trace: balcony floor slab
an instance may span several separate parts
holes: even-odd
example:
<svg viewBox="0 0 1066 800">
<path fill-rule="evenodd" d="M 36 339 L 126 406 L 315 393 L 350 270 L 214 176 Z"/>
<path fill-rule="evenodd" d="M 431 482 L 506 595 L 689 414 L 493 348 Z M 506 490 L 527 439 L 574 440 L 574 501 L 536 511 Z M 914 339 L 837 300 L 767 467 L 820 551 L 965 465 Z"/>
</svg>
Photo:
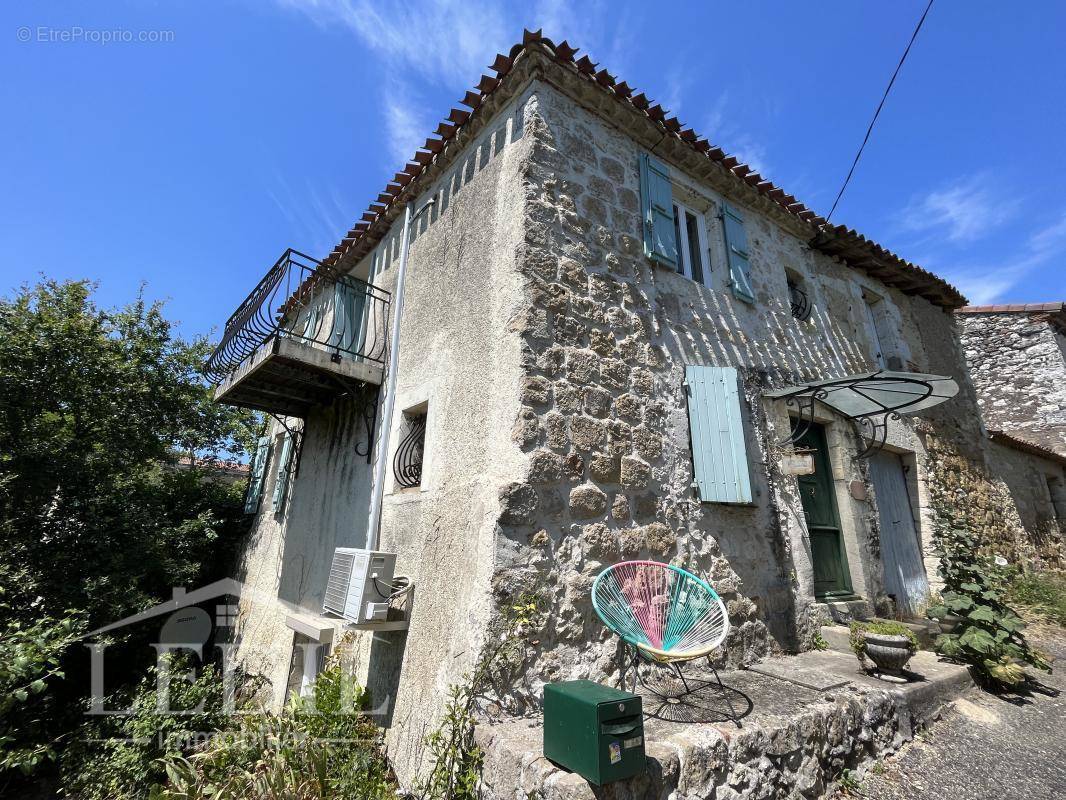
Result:
<svg viewBox="0 0 1066 800">
<path fill-rule="evenodd" d="M 263 344 L 215 389 L 214 399 L 218 402 L 245 408 L 291 416 L 305 417 L 312 406 L 328 403 L 358 384 L 380 385 L 383 378 L 383 367 L 371 362 L 345 357 L 337 359 L 329 351 L 288 338 L 275 336 Z"/>
</svg>

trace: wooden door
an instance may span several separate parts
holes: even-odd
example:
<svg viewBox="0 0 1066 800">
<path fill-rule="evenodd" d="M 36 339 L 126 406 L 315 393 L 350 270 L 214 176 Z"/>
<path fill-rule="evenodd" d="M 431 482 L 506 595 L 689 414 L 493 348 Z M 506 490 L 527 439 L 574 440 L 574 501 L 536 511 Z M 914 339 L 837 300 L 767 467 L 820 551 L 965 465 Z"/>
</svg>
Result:
<svg viewBox="0 0 1066 800">
<path fill-rule="evenodd" d="M 814 577 L 815 596 L 820 599 L 839 599 L 853 596 L 853 592 L 836 501 L 829 454 L 824 429 L 821 425 L 813 425 L 795 446 L 813 450 L 815 473 L 798 477 L 800 494 L 810 540 Z"/>
<path fill-rule="evenodd" d="M 881 549 L 886 593 L 894 597 L 898 609 L 905 618 L 919 617 L 928 602 L 929 588 L 902 461 L 897 454 L 882 451 L 870 458 L 870 473 L 875 492 L 880 524 Z"/>
</svg>

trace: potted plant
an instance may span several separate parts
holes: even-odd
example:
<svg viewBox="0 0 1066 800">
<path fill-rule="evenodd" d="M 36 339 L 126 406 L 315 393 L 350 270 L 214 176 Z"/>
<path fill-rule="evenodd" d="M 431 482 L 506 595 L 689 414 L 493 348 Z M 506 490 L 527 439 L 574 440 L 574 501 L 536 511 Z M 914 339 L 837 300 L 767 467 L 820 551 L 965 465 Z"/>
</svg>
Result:
<svg viewBox="0 0 1066 800">
<path fill-rule="evenodd" d="M 902 670 L 918 648 L 917 636 L 900 622 L 875 620 L 863 622 L 852 622 L 850 626 L 850 644 L 861 665 L 866 668 L 865 659 L 868 658 L 877 668 L 878 677 L 889 680 L 899 681 L 906 680 L 902 674 Z"/>
</svg>

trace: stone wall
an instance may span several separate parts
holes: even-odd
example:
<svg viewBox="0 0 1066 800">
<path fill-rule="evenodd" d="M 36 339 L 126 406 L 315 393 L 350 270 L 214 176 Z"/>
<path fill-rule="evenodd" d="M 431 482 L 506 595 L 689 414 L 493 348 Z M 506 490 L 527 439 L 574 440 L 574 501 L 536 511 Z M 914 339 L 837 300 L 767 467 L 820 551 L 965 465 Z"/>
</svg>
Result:
<svg viewBox="0 0 1066 800">
<path fill-rule="evenodd" d="M 677 170 L 674 187 L 708 221 L 712 284 L 705 287 L 645 259 L 641 237 L 638 161 L 639 144 L 582 107 L 556 87 L 538 81 L 526 113 L 532 155 L 524 177 L 527 227 L 518 265 L 526 287 L 525 303 L 515 328 L 522 338 L 521 408 L 511 429 L 514 442 L 528 458 L 528 474 L 501 490 L 502 508 L 494 584 L 498 608 L 518 597 L 538 595 L 546 612 L 537 654 L 515 679 L 514 695 L 534 703 L 542 681 L 612 675 L 617 642 L 595 617 L 589 596 L 594 576 L 610 563 L 627 558 L 650 558 L 688 565 L 707 577 L 727 601 L 733 629 L 719 660 L 730 665 L 749 663 L 772 651 L 802 648 L 811 632 L 813 594 L 810 556 L 795 481 L 778 472 L 776 440 L 787 430 L 787 416 L 761 398 L 762 390 L 801 380 L 870 370 L 872 346 L 866 327 L 863 290 L 876 290 L 900 334 L 890 345 L 902 362 L 923 370 L 933 363 L 955 376 L 963 372 L 951 317 L 922 299 L 907 297 L 807 248 L 801 232 L 741 205 L 747 221 L 756 304 L 739 302 L 729 290 L 723 242 L 716 213 L 722 194 Z M 743 375 L 743 413 L 754 497 L 750 507 L 702 503 L 695 498 L 683 377 L 685 364 L 736 365 Z M 848 490 L 867 479 L 847 425 L 833 424 L 830 443 L 839 455 L 833 476 L 857 588 L 873 600 L 882 590 L 875 509 L 870 493 Z M 816 307 L 810 321 L 799 322 L 789 313 L 785 267 L 802 275 Z M 969 437 L 979 426 L 971 389 L 945 418 L 962 419 L 945 435 Z M 909 423 L 893 425 L 891 440 L 908 450 L 922 449 Z"/>
<path fill-rule="evenodd" d="M 1066 470 L 1062 463 L 1019 450 L 1006 444 L 992 441 L 990 455 L 996 474 L 1004 484 L 1017 511 L 1024 535 L 1014 541 L 1010 552 L 1002 555 L 1027 567 L 1066 569 L 1066 506 L 1062 498 L 1052 495 L 1061 493 L 1066 482 Z M 1062 508 L 1056 510 L 1056 500 Z"/>
<path fill-rule="evenodd" d="M 978 391 L 982 415 L 988 428 L 1018 435 L 1066 456 L 1066 335 L 1044 316 L 1020 312 L 1010 313 L 958 313 L 963 344 L 973 381 Z"/>
</svg>

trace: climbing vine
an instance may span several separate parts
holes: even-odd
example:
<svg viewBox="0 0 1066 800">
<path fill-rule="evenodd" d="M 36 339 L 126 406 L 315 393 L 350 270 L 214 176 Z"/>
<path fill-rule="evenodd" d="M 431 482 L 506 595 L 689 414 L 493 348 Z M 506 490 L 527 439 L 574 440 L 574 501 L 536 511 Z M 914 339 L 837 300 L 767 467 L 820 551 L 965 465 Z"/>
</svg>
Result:
<svg viewBox="0 0 1066 800">
<path fill-rule="evenodd" d="M 1044 656 L 1030 646 L 1025 638 L 1023 620 L 1006 604 L 994 562 L 981 552 L 978 539 L 957 516 L 946 520 L 942 517 L 936 533 L 937 548 L 940 560 L 939 573 L 945 584 L 941 602 L 928 610 L 929 617 L 944 621 L 956 616 L 957 624 L 950 632 L 941 634 L 936 641 L 936 649 L 944 656 L 971 664 L 977 678 L 989 686 L 1008 688 L 1018 686 L 1026 680 L 1025 665 L 1050 672 L 1050 665 Z"/>
</svg>

